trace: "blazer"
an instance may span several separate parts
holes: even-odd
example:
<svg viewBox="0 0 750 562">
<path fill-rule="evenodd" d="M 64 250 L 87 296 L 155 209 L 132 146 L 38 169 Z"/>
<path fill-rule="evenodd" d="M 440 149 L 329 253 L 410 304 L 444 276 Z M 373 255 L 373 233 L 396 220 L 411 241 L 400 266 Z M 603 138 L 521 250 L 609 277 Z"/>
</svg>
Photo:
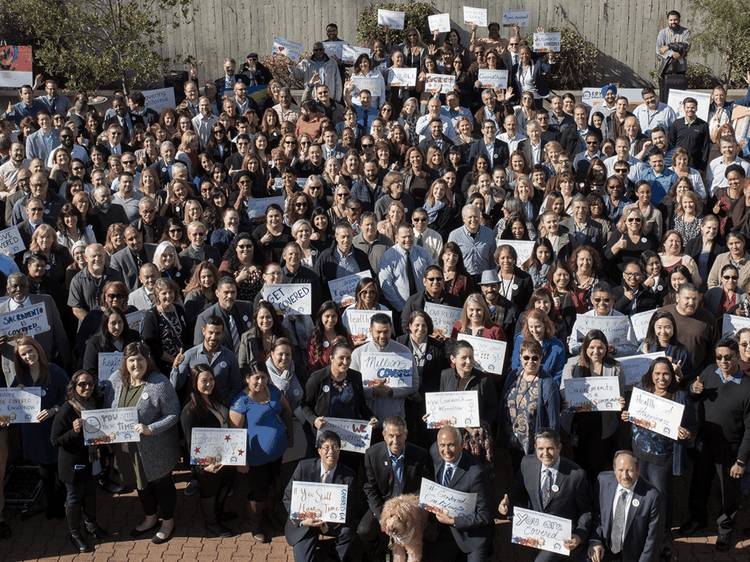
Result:
<svg viewBox="0 0 750 562">
<path fill-rule="evenodd" d="M 508 144 L 499 139 L 495 139 L 493 146 L 493 151 L 494 155 L 492 159 L 491 158 L 493 167 L 499 165 L 504 167 L 508 165 L 510 154 Z M 483 155 L 488 156 L 486 145 L 483 138 L 475 142 L 472 146 L 469 152 L 469 161 L 472 166 L 479 155 Z"/>
<path fill-rule="evenodd" d="M 426 155 L 430 147 L 437 146 L 435 140 L 430 136 L 429 136 L 423 140 L 419 143 L 419 147 Z M 445 156 L 446 152 L 447 154 L 448 149 L 454 145 L 453 141 L 448 137 L 444 134 L 441 135 L 441 140 L 443 143 L 443 147 L 441 150 Z"/>
<path fill-rule="evenodd" d="M 210 316 L 217 316 L 223 320 L 224 324 L 224 332 L 220 344 L 237 355 L 240 351 L 235 349 L 232 338 L 229 324 L 225 317 L 225 312 L 217 302 L 199 314 L 196 320 L 192 345 L 199 343 L 203 340 L 202 329 Z M 229 313 L 234 319 L 238 332 L 239 337 L 242 338 L 242 334 L 251 327 L 254 319 L 252 302 L 237 300 Z"/>
<path fill-rule="evenodd" d="M 468 382 L 464 390 L 469 391 L 474 390 L 478 391 L 479 411 L 480 417 L 482 421 L 487 421 L 493 429 L 496 425 L 499 409 L 498 399 L 494 384 L 490 375 L 475 368 L 472 372 Z M 439 392 L 454 392 L 459 390 L 459 377 L 454 366 L 443 370 L 441 375 Z"/>
<path fill-rule="evenodd" d="M 330 300 L 331 296 L 328 284 L 329 281 L 337 279 L 336 269 L 339 262 L 334 253 L 337 245 L 335 242 L 320 253 L 315 263 L 314 271 L 320 280 L 324 300 Z M 372 268 L 367 254 L 356 247 L 352 246 L 353 256 L 361 272 L 370 271 L 371 277 L 375 280 L 377 277 Z"/>
<path fill-rule="evenodd" d="M 545 427 L 550 427 L 559 433 L 560 427 L 560 395 L 557 382 L 548 372 L 540 368 L 538 375 L 539 384 L 538 388 L 536 410 L 536 425 L 532 428 L 527 425 L 527 429 L 530 440 L 529 444 L 533 452 L 534 434 Z M 505 413 L 509 395 L 515 383 L 522 375 L 522 369 L 512 369 L 505 378 L 500 402 L 500 423 L 504 425 Z M 504 442 L 511 435 L 506 435 L 501 426 L 500 437 Z"/>
<path fill-rule="evenodd" d="M 543 507 L 541 492 L 541 479 L 542 463 L 534 453 L 524 457 L 511 487 L 507 492 L 510 506 L 516 506 L 572 520 L 573 525 L 572 532 L 586 542 L 591 531 L 593 516 L 593 507 L 588 480 L 585 471 L 571 460 L 560 456 L 558 470 L 554 483 L 558 490 L 553 489 L 547 506 Z"/>
<path fill-rule="evenodd" d="M 123 141 L 119 144 L 120 148 L 120 154 L 123 154 L 127 152 L 133 153 L 136 151 L 130 145 L 126 143 L 124 139 L 127 133 L 124 130 L 123 135 Z M 112 154 L 108 142 L 101 142 L 96 145 L 105 155 L 106 159 Z"/>
<path fill-rule="evenodd" d="M 83 432 L 78 433 L 73 430 L 73 422 L 81 416 L 67 400 L 61 407 L 53 421 L 50 438 L 53 446 L 58 447 L 58 469 L 61 482 L 69 484 L 82 484 L 92 478 L 92 466 L 89 456 L 88 448 L 84 443 Z M 75 470 L 75 465 L 85 465 L 84 470 Z"/>
<path fill-rule="evenodd" d="M 121 274 L 130 293 L 141 286 L 139 278 L 139 269 L 136 261 L 129 247 L 125 247 L 114 254 L 111 258 L 110 266 Z M 156 247 L 156 244 L 143 244 L 146 254 L 147 260 L 143 263 L 152 262 Z"/>
<path fill-rule="evenodd" d="M 720 317 L 718 311 L 724 289 L 720 286 L 708 290 L 705 294 L 709 312 L 715 316 L 718 320 Z M 735 314 L 736 309 L 748 301 L 747 293 L 738 288 L 736 295 L 736 305 L 729 310 L 728 313 Z"/>
<path fill-rule="evenodd" d="M 48 150 L 41 129 L 40 129 L 33 133 L 26 139 L 25 148 L 26 157 L 30 161 L 36 158 L 41 158 L 46 163 L 48 157 L 52 150 L 60 146 L 59 134 L 59 130 L 55 129 L 51 130 L 52 145 Z"/>
<path fill-rule="evenodd" d="M 585 149 L 585 144 L 580 138 L 578 132 L 578 128 L 575 123 L 573 126 L 565 128 L 562 131 L 560 143 L 562 146 L 571 156 L 574 159 L 577 154 Z M 602 134 L 600 129 L 592 126 L 587 126 L 588 132 L 597 135 L 600 140 L 602 139 Z"/>
<path fill-rule="evenodd" d="M 148 227 L 145 225 L 143 220 L 140 216 L 129 224 L 137 229 L 143 236 L 144 242 L 149 243 L 157 243 L 163 233 L 167 223 L 168 219 L 165 217 L 157 215 L 154 220 L 154 224 Z M 153 239 L 149 240 L 147 235 L 149 227 L 153 231 Z"/>
<path fill-rule="evenodd" d="M 44 303 L 46 312 L 47 321 L 50 327 L 47 331 L 32 336 L 46 352 L 48 361 L 52 361 L 56 356 L 55 350 L 59 354 L 63 364 L 68 365 L 71 360 L 71 350 L 60 315 L 59 310 L 51 296 L 30 294 L 29 299 L 32 306 Z M 8 342 L 0 346 L 1 362 L 7 386 L 9 388 L 16 374 L 13 356 L 14 343 Z M 0 315 L 11 311 L 9 306 L 12 298 L 0 303 Z"/>
<path fill-rule="evenodd" d="M 103 211 L 95 207 L 92 215 L 87 216 L 87 222 L 92 226 L 97 240 L 105 240 L 107 232 L 110 226 L 115 223 L 119 223 L 126 226 L 130 223 L 124 209 L 119 205 L 112 204 L 107 211 Z"/>
<path fill-rule="evenodd" d="M 485 105 L 483 106 L 474 113 L 474 133 L 481 134 L 481 127 L 486 119 Z M 506 115 L 505 107 L 502 103 L 496 102 L 494 114 L 496 122 L 502 127 L 504 122 L 504 118 Z"/>
<path fill-rule="evenodd" d="M 103 130 L 106 131 L 112 123 L 122 126 L 123 130 L 122 142 L 127 143 L 131 140 L 130 129 L 127 125 L 122 125 L 117 115 L 113 115 L 106 119 L 103 124 Z M 129 120 L 132 126 L 139 123 L 145 127 L 152 123 L 144 123 L 144 120 L 142 116 L 133 114 L 129 110 L 127 116 L 123 117 L 123 120 Z M 134 152 L 131 150 L 125 150 L 123 147 L 123 152 Z M 158 116 L 156 120 L 158 121 Z"/>
<path fill-rule="evenodd" d="M 551 93 L 542 73 L 553 74 L 556 68 L 556 63 L 549 63 L 541 59 L 531 60 L 532 70 L 532 81 L 536 90 L 540 97 L 546 97 Z M 510 100 L 512 104 L 516 104 L 520 101 L 521 93 L 521 88 L 517 81 L 516 77 L 519 69 L 520 62 L 512 67 L 509 76 L 509 86 L 513 86 L 513 95 Z"/>
<path fill-rule="evenodd" d="M 191 244 L 178 254 L 185 265 L 185 266 L 189 267 L 192 273 L 195 266 L 203 261 L 207 261 L 213 264 L 218 268 L 221 264 L 221 256 L 218 250 L 212 246 L 204 243 L 204 259 L 201 259 L 198 255 L 198 253 Z"/>
<path fill-rule="evenodd" d="M 382 510 L 385 502 L 395 496 L 394 491 L 395 480 L 390 459 L 390 452 L 385 442 L 380 442 L 368 448 L 364 458 L 366 476 L 364 486 L 364 491 L 371 511 L 377 520 L 381 519 Z M 432 459 L 428 451 L 411 443 L 405 443 L 404 453 L 404 461 L 401 494 L 419 494 L 422 478 L 431 479 L 434 472 Z"/>
<path fill-rule="evenodd" d="M 331 386 L 331 370 L 330 365 L 313 373 L 307 382 L 303 399 L 301 406 L 303 414 L 315 433 L 314 422 L 320 416 L 328 416 L 330 412 Z M 347 373 L 347 379 L 354 392 L 354 399 L 355 419 L 370 420 L 374 415 L 366 403 L 362 384 L 361 373 L 350 368 Z"/>
<path fill-rule="evenodd" d="M 320 458 L 300 460 L 284 492 L 283 501 L 287 513 L 291 513 L 292 488 L 295 481 L 321 483 L 321 462 Z M 334 471 L 333 478 L 330 483 L 348 486 L 346 514 L 346 521 L 342 524 L 346 527 L 352 527 L 357 513 L 356 499 L 357 495 L 355 490 L 356 476 L 353 470 L 339 460 Z M 289 545 L 293 546 L 309 536 L 310 538 L 317 537 L 320 533 L 319 528 L 301 526 L 301 522 L 287 518 L 285 529 L 285 535 Z"/>
<path fill-rule="evenodd" d="M 628 510 L 621 556 L 622 562 L 657 562 L 660 556 L 664 521 L 664 501 L 657 489 L 640 476 L 634 485 L 632 499 Z M 594 511 L 594 523 L 590 540 L 601 542 L 608 550 L 611 545 L 611 536 L 613 521 L 613 503 L 618 484 L 613 471 L 606 471 L 599 474 L 594 491 L 595 504 Z"/>
<path fill-rule="evenodd" d="M 601 225 L 597 222 L 587 217 L 584 228 L 579 231 L 573 218 L 567 218 L 560 221 L 560 225 L 566 228 L 570 237 L 576 240 L 579 246 L 586 245 L 595 249 L 603 257 L 604 252 L 606 245 L 605 233 Z"/>
<path fill-rule="evenodd" d="M 519 146 L 528 160 L 529 164 L 531 164 L 532 160 L 531 144 L 529 139 L 520 142 Z M 548 141 L 542 138 L 540 140 L 540 145 L 542 161 L 539 163 L 543 163 L 545 147 Z"/>
<path fill-rule="evenodd" d="M 468 553 L 480 550 L 489 551 L 494 534 L 494 522 L 490 482 L 488 474 L 468 452 L 464 451 L 461 456 L 454 471 L 448 487 L 456 491 L 478 494 L 474 514 L 455 517 L 455 523 L 449 529 L 457 545 L 462 552 Z M 434 470 L 434 481 L 442 484 L 445 462 L 439 453 L 438 446 L 435 442 L 430 451 L 433 460 Z"/>
<path fill-rule="evenodd" d="M 447 367 L 444 345 L 438 340 L 428 336 L 426 341 L 425 360 L 424 365 L 420 370 L 419 377 L 420 385 L 418 392 L 439 392 L 440 388 L 440 378 L 439 374 Z M 395 340 L 405 346 L 413 353 L 414 349 L 414 343 L 411 338 L 410 334 L 406 333 Z"/>
</svg>

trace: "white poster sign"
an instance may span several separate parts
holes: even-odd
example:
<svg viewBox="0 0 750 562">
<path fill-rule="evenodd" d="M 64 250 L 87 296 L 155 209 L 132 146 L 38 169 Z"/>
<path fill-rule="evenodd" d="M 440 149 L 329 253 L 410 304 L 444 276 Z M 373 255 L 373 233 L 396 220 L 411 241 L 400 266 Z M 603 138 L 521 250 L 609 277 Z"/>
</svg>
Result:
<svg viewBox="0 0 750 562">
<path fill-rule="evenodd" d="M 49 331 L 50 329 L 46 313 L 46 306 L 43 302 L 35 305 L 26 306 L 22 308 L 6 313 L 0 315 L 0 333 L 6 335 L 9 343 L 26 336 L 31 336 Z"/>
<path fill-rule="evenodd" d="M 665 353 L 661 351 L 647 354 L 640 354 L 627 357 L 623 357 L 618 359 L 625 373 L 625 391 L 630 390 L 641 381 L 642 377 L 648 370 L 654 359 L 662 357 L 665 357 Z"/>
<path fill-rule="evenodd" d="M 362 279 L 367 278 L 371 278 L 371 274 L 369 270 L 357 273 L 333 280 L 328 282 L 330 293 L 333 300 L 340 305 L 347 306 L 353 303 L 356 285 Z"/>
<path fill-rule="evenodd" d="M 142 92 L 145 98 L 145 107 L 151 109 L 159 113 L 165 109 L 170 108 L 174 108 L 176 104 L 174 88 L 170 86 L 170 87 L 146 91 Z"/>
<path fill-rule="evenodd" d="M 429 29 L 432 33 L 436 30 L 440 32 L 446 32 L 446 33 L 450 31 L 450 14 L 445 13 L 441 14 L 432 15 L 428 16 L 428 23 Z"/>
<path fill-rule="evenodd" d="M 277 37 L 275 37 L 273 42 L 272 53 L 273 56 L 285 56 L 293 62 L 299 62 L 303 48 L 303 44 Z"/>
<path fill-rule="evenodd" d="M 403 30 L 405 21 L 405 12 L 378 9 L 377 15 L 378 21 L 378 26 L 387 25 L 390 29 L 399 30 Z"/>
<path fill-rule="evenodd" d="M 371 387 L 383 384 L 395 388 L 412 388 L 412 376 L 413 357 L 409 354 L 401 354 L 393 352 L 383 352 L 381 353 L 363 353 L 361 358 L 360 367 L 364 387 Z"/>
<path fill-rule="evenodd" d="M 519 268 L 530 257 L 533 251 L 534 243 L 533 241 L 512 240 L 503 240 L 501 245 L 509 245 L 516 251 L 517 257 L 516 263 Z M 514 291 L 518 287 L 513 287 Z"/>
<path fill-rule="evenodd" d="M 275 309 L 282 315 L 290 314 L 295 315 L 307 315 L 312 314 L 312 289 L 310 283 L 303 283 L 299 284 L 268 284 L 263 286 L 262 293 L 264 299 L 274 306 Z"/>
<path fill-rule="evenodd" d="M 137 333 L 140 333 L 144 318 L 147 311 L 143 310 L 139 310 L 131 313 L 126 314 L 126 321 L 128 322 L 129 328 Z"/>
<path fill-rule="evenodd" d="M 476 25 L 479 27 L 487 27 L 487 11 L 486 9 L 463 6 L 463 14 L 464 24 L 471 25 Z"/>
<path fill-rule="evenodd" d="M 655 313 L 656 309 L 646 311 L 629 316 L 635 337 L 640 342 L 645 339 L 650 321 L 652 317 Z"/>
<path fill-rule="evenodd" d="M 362 54 L 366 54 L 368 57 L 371 56 L 371 49 L 368 48 L 354 47 L 350 45 L 343 45 L 342 48 L 341 62 L 344 64 L 348 64 L 353 65 L 358 57 Z"/>
<path fill-rule="evenodd" d="M 584 87 L 582 93 L 581 102 L 590 108 L 603 101 L 603 97 L 601 93 L 601 87 Z M 627 98 L 630 105 L 638 105 L 643 103 L 641 93 L 642 89 L 632 88 L 617 88 L 617 95 Z"/>
<path fill-rule="evenodd" d="M 17 227 L 13 226 L 0 232 L 0 250 L 3 250 L 11 254 L 16 254 L 26 249 Z"/>
<path fill-rule="evenodd" d="M 564 381 L 564 397 L 563 410 L 572 413 L 598 411 L 602 412 L 613 411 L 620 411 L 621 407 L 619 402 L 620 394 L 619 377 L 611 377 L 593 376 L 595 377 L 572 378 Z"/>
<path fill-rule="evenodd" d="M 478 80 L 480 83 L 480 88 L 486 89 L 487 88 L 495 88 L 506 89 L 508 86 L 508 70 L 501 70 L 479 69 L 478 72 Z"/>
<path fill-rule="evenodd" d="M 437 429 L 447 426 L 470 427 L 476 427 L 480 426 L 478 395 L 478 390 L 470 391 L 444 392 L 425 392 L 425 405 L 428 416 L 427 427 L 431 429 Z"/>
<path fill-rule="evenodd" d="M 476 509 L 477 494 L 457 491 L 440 485 L 426 478 L 422 478 L 418 506 L 432 513 L 445 515 L 449 517 L 455 517 L 463 515 L 473 515 Z"/>
<path fill-rule="evenodd" d="M 524 9 L 522 10 L 504 10 L 503 12 L 502 27 L 510 27 L 517 24 L 520 27 L 528 27 L 530 22 L 530 9 Z"/>
<path fill-rule="evenodd" d="M 100 352 L 98 355 L 98 376 L 99 384 L 101 384 L 105 381 L 109 380 L 111 376 L 119 370 L 122 362 L 123 354 L 122 352 L 109 352 L 111 353 Z"/>
<path fill-rule="evenodd" d="M 388 81 L 387 83 L 393 87 L 415 87 L 417 78 L 417 68 L 390 68 L 388 71 Z"/>
<path fill-rule="evenodd" d="M 563 541 L 571 539 L 572 527 L 572 520 L 540 512 L 514 507 L 513 513 L 512 536 L 512 543 L 569 556 L 571 551 L 566 548 Z"/>
<path fill-rule="evenodd" d="M 366 335 L 368 340 L 372 339 L 369 332 L 370 326 L 370 321 L 373 315 L 378 314 L 386 314 L 392 320 L 392 311 L 388 310 L 356 310 L 349 308 L 343 317 L 343 322 L 352 336 L 359 335 Z"/>
<path fill-rule="evenodd" d="M 37 417 L 41 411 L 41 387 L 26 387 L 24 388 L 0 388 L 0 422 L 12 424 L 19 423 L 37 423 Z"/>
<path fill-rule="evenodd" d="M 683 100 L 688 97 L 694 98 L 697 102 L 698 106 L 696 116 L 707 122 L 708 120 L 709 107 L 712 102 L 711 94 L 692 91 L 686 91 L 674 89 L 670 89 L 668 96 L 668 105 L 674 110 L 678 119 L 685 116 L 683 108 Z"/>
<path fill-rule="evenodd" d="M 283 208 L 284 208 L 284 196 L 277 196 L 275 197 L 252 198 L 247 200 L 247 208 L 248 216 L 251 220 L 265 215 L 268 208 L 271 204 L 276 204 Z"/>
<path fill-rule="evenodd" d="M 424 306 L 424 312 L 432 319 L 435 331 L 443 337 L 450 337 L 454 323 L 460 319 L 462 312 L 461 308 L 426 302 Z"/>
<path fill-rule="evenodd" d="M 485 372 L 499 375 L 503 374 L 503 368 L 507 346 L 507 342 L 463 334 L 459 334 L 457 339 L 469 342 L 472 346 L 474 350 L 474 356 L 476 364 L 476 368 Z"/>
<path fill-rule="evenodd" d="M 433 74 L 429 73 L 426 76 L 425 91 L 431 92 L 432 91 L 438 89 L 444 94 L 453 91 L 453 87 L 457 76 L 454 75 Z"/>
<path fill-rule="evenodd" d="M 97 410 L 87 410 L 80 412 L 84 423 L 83 428 L 85 445 L 94 445 L 114 443 L 140 442 L 140 435 L 134 430 L 134 425 L 138 423 L 138 416 L 136 407 L 129 408 L 117 408 Z"/>
<path fill-rule="evenodd" d="M 344 41 L 324 41 L 323 43 L 325 51 L 325 54 L 331 57 L 335 56 L 336 58 L 341 59 L 342 55 L 342 49 L 344 45 L 348 45 L 348 42 Z"/>
<path fill-rule="evenodd" d="M 606 337 L 609 344 L 616 346 L 628 343 L 628 334 L 630 325 L 628 316 L 593 316 L 578 314 L 573 329 L 574 335 L 577 331 L 581 336 L 579 341 L 583 339 L 591 330 L 599 330 L 603 332 Z"/>
<path fill-rule="evenodd" d="M 247 434 L 247 429 L 209 428 L 197 428 L 193 427 L 191 434 L 190 465 L 205 466 L 215 464 L 234 466 L 246 466 Z"/>
<path fill-rule="evenodd" d="M 743 328 L 750 328 L 750 318 L 726 314 L 724 314 L 722 322 L 722 337 L 733 337 L 736 332 Z"/>
<path fill-rule="evenodd" d="M 332 431 L 338 434 L 341 440 L 341 450 L 361 453 L 365 453 L 371 444 L 372 428 L 374 427 L 367 422 L 369 421 L 350 419 L 326 417 L 324 427 L 318 431 L 318 436 L 322 432 L 328 430 Z"/>
<path fill-rule="evenodd" d="M 632 395 L 628 410 L 628 417 L 629 421 L 641 427 L 675 440 L 678 440 L 678 431 L 683 415 L 685 406 L 669 399 L 635 388 Z"/>
<path fill-rule="evenodd" d="M 561 42 L 561 32 L 551 32 L 549 33 L 533 33 L 533 48 L 534 52 L 560 52 Z"/>
<path fill-rule="evenodd" d="M 348 489 L 346 485 L 336 484 L 328 484 L 293 481 L 292 486 L 292 495 L 290 509 L 290 519 L 299 521 L 311 518 L 319 519 L 326 522 L 337 523 L 345 523 L 348 494 Z"/>
<path fill-rule="evenodd" d="M 369 90 L 372 96 L 379 96 L 383 95 L 380 86 L 380 79 L 376 77 L 368 77 L 353 75 L 351 78 L 352 82 L 355 86 L 355 92 L 363 90 Z"/>
</svg>

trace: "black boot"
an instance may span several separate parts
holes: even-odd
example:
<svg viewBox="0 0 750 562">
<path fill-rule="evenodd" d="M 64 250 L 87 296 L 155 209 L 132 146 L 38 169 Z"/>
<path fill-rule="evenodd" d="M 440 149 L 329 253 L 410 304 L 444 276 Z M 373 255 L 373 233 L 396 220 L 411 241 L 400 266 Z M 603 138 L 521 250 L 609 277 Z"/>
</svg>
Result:
<svg viewBox="0 0 750 562">
<path fill-rule="evenodd" d="M 89 547 L 81 535 L 81 522 L 82 508 L 81 504 L 65 504 L 65 510 L 70 533 L 71 541 L 76 548 L 82 553 L 89 552 Z"/>
<path fill-rule="evenodd" d="M 109 536 L 107 532 L 98 525 L 96 518 L 96 495 L 84 497 L 83 504 L 83 516 L 86 530 L 101 540 L 105 539 Z"/>
<path fill-rule="evenodd" d="M 234 511 L 229 511 L 225 512 L 224 509 L 225 503 L 229 493 L 230 487 L 221 487 L 217 494 L 217 503 L 216 508 L 217 520 L 220 522 L 229 521 L 237 518 L 238 514 Z"/>
<path fill-rule="evenodd" d="M 220 523 L 217 518 L 217 496 L 216 495 L 205 498 L 201 497 L 201 506 L 204 514 L 205 522 L 205 528 L 209 531 L 221 537 L 229 537 L 233 536 L 233 532 Z"/>
</svg>

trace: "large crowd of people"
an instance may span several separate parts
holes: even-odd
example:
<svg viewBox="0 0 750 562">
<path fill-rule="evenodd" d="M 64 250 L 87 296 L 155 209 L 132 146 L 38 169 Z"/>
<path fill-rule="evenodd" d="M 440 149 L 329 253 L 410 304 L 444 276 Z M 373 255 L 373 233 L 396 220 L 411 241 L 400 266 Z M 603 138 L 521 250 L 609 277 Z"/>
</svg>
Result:
<svg viewBox="0 0 750 562">
<path fill-rule="evenodd" d="M 84 553 L 109 535 L 96 520 L 98 487 L 115 494 L 136 490 L 144 517 L 129 533 L 161 545 L 174 535 L 177 494 L 173 474 L 188 458 L 193 428 L 241 428 L 247 431 L 247 464 L 193 466 L 185 495 L 199 494 L 207 534 L 226 538 L 239 531 L 231 499 L 236 481 L 249 487 L 242 530 L 260 543 L 283 530 L 298 562 L 314 560 L 319 537 L 328 535 L 340 561 L 357 541 L 364 560 L 383 560 L 389 543 L 383 516 L 387 500 L 419 492 L 422 479 L 477 497 L 473 514 L 430 514 L 435 560 L 485 561 L 493 553 L 494 521 L 522 507 L 573 520 L 566 548 L 594 561 L 653 562 L 668 556 L 672 536 L 696 534 L 716 515 L 716 548 L 726 551 L 750 486 L 746 465 L 750 458 L 750 329 L 750 252 L 750 166 L 744 128 L 735 128 L 731 109 L 750 100 L 727 102 L 724 88 L 714 89 L 707 121 L 697 116 L 698 100 L 684 98 L 681 117 L 646 87 L 640 99 L 626 99 L 608 84 L 594 108 L 550 91 L 543 76 L 556 72 L 555 53 L 535 53 L 516 32 L 507 40 L 494 22 L 482 38 L 474 25 L 466 46 L 457 30 L 424 38 L 412 27 L 399 46 L 380 39 L 350 65 L 337 58 L 338 28 L 332 22 L 309 56 L 288 66 L 305 88 L 297 100 L 251 52 L 242 68 L 228 58 L 217 81 L 184 83 L 184 101 L 159 113 L 146 107 L 143 92 L 114 93 L 110 107 L 93 107 L 84 91 L 69 101 L 51 78 L 23 86 L 0 120 L 0 221 L 22 240 L 23 250 L 0 253 L 0 270 L 7 293 L 0 316 L 43 306 L 39 333 L 0 336 L 4 387 L 41 387 L 41 409 L 34 424 L 0 420 L 0 539 L 11 536 L 12 528 L 2 515 L 2 482 L 9 457 L 39 464 L 47 518 L 66 517 L 73 546 Z M 348 485 L 346 520 L 339 524 L 289 517 L 292 481 Z M 85 445 L 83 410 L 136 407 L 138 443 Z M 442 392 L 476 392 L 481 421 L 478 426 L 430 429 L 425 394 Z M 640 390 L 685 408 L 673 439 L 629 420 L 631 383 Z M 582 377 L 618 377 L 619 411 L 573 411 L 566 406 L 566 388 Z M 411 385 L 363 384 L 365 354 L 394 352 L 411 360 Z M 672 11 L 655 47 L 666 73 L 684 74 L 690 34 Z M 372 426 L 372 444 L 364 454 L 344 450 L 330 418 L 355 419 Z M 311 315 L 276 310 L 265 286 L 309 285 Z M 674 478 L 692 470 L 688 521 L 674 522 Z M 506 344 L 503 367 L 482 368 L 476 337 Z M 662 352 L 635 382 L 620 362 L 627 357 Z M 495 490 L 495 462 L 509 457 L 515 480 L 508 490 Z M 485 87 L 478 77 L 482 69 L 507 70 L 507 88 Z M 709 514 L 710 483 L 717 474 L 721 490 L 719 514 Z M 100 374 L 100 354 L 122 353 L 118 370 Z M 593 317 L 624 317 L 627 330 L 609 331 Z M 416 68 L 416 83 L 406 86 L 394 70 Z M 432 89 L 432 74 L 451 77 L 452 88 Z M 451 326 L 427 312 L 454 310 Z M 564 555 L 541 550 L 537 560 L 562 560 Z M 409 534 L 389 537 L 400 544 L 412 540 Z M 264 86 L 259 100 L 247 94 Z"/>
</svg>

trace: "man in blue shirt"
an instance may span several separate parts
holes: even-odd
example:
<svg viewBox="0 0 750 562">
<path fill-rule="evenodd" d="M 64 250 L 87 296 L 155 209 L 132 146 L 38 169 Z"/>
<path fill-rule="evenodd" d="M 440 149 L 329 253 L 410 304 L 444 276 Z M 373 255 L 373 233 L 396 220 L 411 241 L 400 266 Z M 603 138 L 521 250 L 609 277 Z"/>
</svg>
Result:
<svg viewBox="0 0 750 562">
<path fill-rule="evenodd" d="M 647 181 L 651 185 L 652 191 L 651 202 L 655 205 L 659 203 L 667 194 L 672 185 L 677 179 L 677 175 L 665 166 L 665 160 L 663 152 L 657 148 L 653 148 L 649 151 L 648 160 L 650 166 L 643 170 L 639 176 L 638 181 L 643 180 Z"/>
<path fill-rule="evenodd" d="M 468 273 L 476 277 L 477 282 L 483 271 L 494 268 L 493 260 L 496 247 L 495 239 L 491 229 L 481 224 L 481 211 L 475 205 L 467 205 L 462 209 L 463 226 L 452 231 L 449 236 L 448 241 L 457 243 L 462 252 L 465 266 Z"/>
</svg>

